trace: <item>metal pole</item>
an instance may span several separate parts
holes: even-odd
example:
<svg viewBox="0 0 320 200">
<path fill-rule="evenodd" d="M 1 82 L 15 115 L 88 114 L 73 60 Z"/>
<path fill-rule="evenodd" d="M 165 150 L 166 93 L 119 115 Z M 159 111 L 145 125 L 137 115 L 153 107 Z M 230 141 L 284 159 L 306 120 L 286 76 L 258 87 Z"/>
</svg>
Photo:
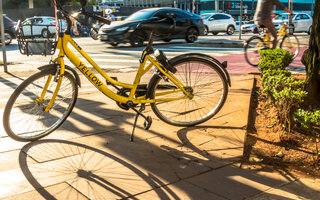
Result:
<svg viewBox="0 0 320 200">
<path fill-rule="evenodd" d="M 288 20 L 289 26 L 289 34 L 292 35 L 294 31 L 293 30 L 292 17 L 293 16 L 289 15 L 289 22 Z M 288 0 L 288 8 L 292 13 L 293 11 L 293 1 L 292 0 Z"/>
<path fill-rule="evenodd" d="M 0 14 L 1 18 L 0 16 L 1 32 L 1 40 L 2 46 L 3 58 L 4 72 L 7 72 L 7 63 L 6 50 L 5 41 L 4 24 L 3 15 L 2 0 L 0 0 Z"/>
<path fill-rule="evenodd" d="M 219 0 L 215 0 L 215 13 L 218 13 L 219 11 Z"/>
<path fill-rule="evenodd" d="M 33 0 L 29 0 L 29 8 L 34 8 L 34 4 Z"/>
<path fill-rule="evenodd" d="M 241 0 L 240 7 L 240 25 L 239 36 L 239 40 L 241 40 L 241 31 L 242 19 L 243 11 L 242 13 L 243 7 L 243 0 Z"/>
</svg>

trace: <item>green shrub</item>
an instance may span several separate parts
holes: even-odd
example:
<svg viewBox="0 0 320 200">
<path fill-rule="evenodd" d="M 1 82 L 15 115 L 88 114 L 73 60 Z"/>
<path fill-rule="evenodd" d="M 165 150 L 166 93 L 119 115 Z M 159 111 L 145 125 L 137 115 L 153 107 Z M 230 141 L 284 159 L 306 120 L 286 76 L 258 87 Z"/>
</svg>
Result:
<svg viewBox="0 0 320 200">
<path fill-rule="evenodd" d="M 261 51 L 260 55 L 259 66 L 259 70 L 262 72 L 269 69 L 271 70 L 276 69 L 284 70 L 292 61 L 293 57 L 294 56 L 289 53 L 291 52 L 281 49 L 268 49 Z"/>
<path fill-rule="evenodd" d="M 308 111 L 303 109 L 299 109 L 294 113 L 293 118 L 296 123 L 300 124 L 302 128 L 309 129 L 313 126 L 319 126 L 320 124 L 320 110 L 316 110 Z"/>
<path fill-rule="evenodd" d="M 279 121 L 289 132 L 292 125 L 293 118 L 292 116 L 307 95 L 307 92 L 303 90 L 305 82 L 305 80 L 300 80 L 293 78 L 291 72 L 284 68 L 289 65 L 292 60 L 292 55 L 288 51 L 280 49 L 269 49 L 261 52 L 259 64 L 259 69 L 261 73 L 261 84 L 263 88 L 262 92 L 266 93 L 270 100 L 277 108 Z"/>
</svg>

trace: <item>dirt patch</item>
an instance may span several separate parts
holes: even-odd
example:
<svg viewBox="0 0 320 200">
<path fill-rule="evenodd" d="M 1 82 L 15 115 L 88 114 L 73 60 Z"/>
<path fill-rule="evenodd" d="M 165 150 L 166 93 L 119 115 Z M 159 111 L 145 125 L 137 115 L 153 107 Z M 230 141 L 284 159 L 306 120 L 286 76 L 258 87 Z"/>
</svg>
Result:
<svg viewBox="0 0 320 200">
<path fill-rule="evenodd" d="M 277 114 L 276 109 L 269 101 L 265 95 L 261 94 L 260 78 L 257 76 L 255 79 L 249 112 L 247 137 L 246 138 L 244 146 L 244 158 L 241 167 L 256 170 L 275 170 L 284 172 L 301 177 L 313 177 L 320 178 L 320 164 L 316 156 L 316 146 L 314 138 L 310 135 L 298 130 L 292 130 L 290 134 L 284 131 L 281 126 L 277 124 Z"/>
</svg>

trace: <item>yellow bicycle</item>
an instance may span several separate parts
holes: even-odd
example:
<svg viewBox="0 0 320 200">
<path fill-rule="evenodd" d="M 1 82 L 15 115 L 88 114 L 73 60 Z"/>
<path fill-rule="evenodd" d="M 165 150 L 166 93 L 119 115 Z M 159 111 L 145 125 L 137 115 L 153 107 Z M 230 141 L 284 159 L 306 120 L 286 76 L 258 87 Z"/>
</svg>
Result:
<svg viewBox="0 0 320 200">
<path fill-rule="evenodd" d="M 272 43 L 270 39 L 269 33 L 265 33 L 263 37 L 255 36 L 252 37 L 247 40 L 244 47 L 245 54 L 245 58 L 248 63 L 253 66 L 258 66 L 260 55 L 261 50 L 267 49 L 268 48 L 272 48 Z M 294 59 L 298 54 L 299 52 L 299 42 L 296 36 L 294 35 L 290 35 L 287 31 L 287 25 L 286 23 L 282 23 L 282 25 L 278 32 L 277 37 L 278 45 L 279 43 L 279 48 L 287 50 L 292 54 Z"/>
<path fill-rule="evenodd" d="M 231 86 L 229 74 L 226 69 L 226 62 L 222 63 L 211 57 L 203 54 L 193 53 L 181 55 L 168 60 L 163 52 L 152 48 L 152 43 L 157 36 L 170 33 L 176 27 L 172 17 L 153 18 L 137 27 L 141 30 L 151 31 L 149 41 L 141 56 L 140 64 L 133 83 L 131 84 L 121 82 L 107 75 L 85 52 L 70 36 L 72 18 L 60 5 L 59 9 L 68 24 L 65 33 L 59 33 L 57 45 L 58 55 L 50 64 L 40 67 L 39 72 L 26 79 L 22 84 L 17 87 L 9 99 L 4 110 L 3 123 L 4 128 L 8 135 L 15 140 L 22 141 L 32 141 L 44 137 L 58 128 L 67 118 L 75 105 L 78 94 L 78 89 L 81 85 L 79 76 L 74 69 L 66 65 L 63 59 L 68 58 L 81 73 L 101 92 L 116 102 L 120 108 L 127 110 L 131 109 L 137 112 L 131 136 L 132 141 L 138 115 L 145 119 L 144 128 L 149 130 L 152 120 L 150 116 L 145 116 L 142 112 L 145 108 L 145 104 L 151 104 L 151 108 L 158 118 L 169 124 L 179 126 L 192 126 L 206 121 L 219 112 L 226 100 L 228 92 L 228 85 Z M 72 45 L 106 81 L 106 84 L 68 48 L 68 44 Z M 87 12 L 83 9 L 87 1 L 81 0 L 82 8 L 80 13 L 84 15 L 106 23 L 111 23 L 96 15 Z M 154 73 L 148 84 L 140 84 L 141 77 L 154 68 Z M 113 86 L 117 92 L 112 91 L 107 85 Z"/>
</svg>

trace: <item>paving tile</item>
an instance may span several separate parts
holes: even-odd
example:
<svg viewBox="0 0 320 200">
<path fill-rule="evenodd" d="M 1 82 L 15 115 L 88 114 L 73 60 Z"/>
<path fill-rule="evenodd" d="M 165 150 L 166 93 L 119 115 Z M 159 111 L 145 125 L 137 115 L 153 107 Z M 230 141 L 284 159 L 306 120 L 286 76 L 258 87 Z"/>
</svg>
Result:
<svg viewBox="0 0 320 200">
<path fill-rule="evenodd" d="M 298 180 L 297 180 L 285 185 L 281 186 L 277 188 L 273 188 L 261 194 L 260 194 L 248 199 L 261 200 L 270 200 L 277 199 L 281 200 L 294 199 L 306 199 L 315 200 L 320 199 L 320 180 L 318 179 L 312 179 L 302 178 Z"/>
<path fill-rule="evenodd" d="M 277 187 L 295 180 L 283 174 L 279 174 L 263 172 L 245 170 L 238 167 L 232 165 L 208 172 L 192 178 L 184 180 L 191 184 L 196 185 L 220 196 L 224 197 L 228 199 L 235 199 L 233 200 L 244 199 L 256 195 L 270 189 L 270 188 Z"/>
<path fill-rule="evenodd" d="M 3 152 L 5 153 L 0 153 L 0 160 L 1 166 L 0 171 L 6 171 L 12 169 L 20 168 L 19 158 L 20 154 L 21 154 L 25 153 L 20 150 L 13 150 L 15 151 Z M 36 162 L 32 160 L 30 160 L 30 164 L 31 163 L 35 164 Z"/>
<path fill-rule="evenodd" d="M 204 189 L 191 184 L 184 181 L 179 181 L 179 182 L 155 189 L 142 194 L 140 194 L 128 199 L 150 199 L 154 200 L 173 199 L 194 200 L 192 199 L 215 200 L 228 200 L 225 198 L 217 195 L 211 192 Z"/>
<path fill-rule="evenodd" d="M 89 199 L 77 191 L 72 187 L 66 183 L 62 183 L 52 186 L 51 186 L 44 188 L 38 189 L 37 191 L 35 190 L 17 195 L 15 195 L 1 199 L 4 200 L 33 200 L 31 199 L 38 200 L 54 199 L 65 200 L 84 200 Z"/>
</svg>

